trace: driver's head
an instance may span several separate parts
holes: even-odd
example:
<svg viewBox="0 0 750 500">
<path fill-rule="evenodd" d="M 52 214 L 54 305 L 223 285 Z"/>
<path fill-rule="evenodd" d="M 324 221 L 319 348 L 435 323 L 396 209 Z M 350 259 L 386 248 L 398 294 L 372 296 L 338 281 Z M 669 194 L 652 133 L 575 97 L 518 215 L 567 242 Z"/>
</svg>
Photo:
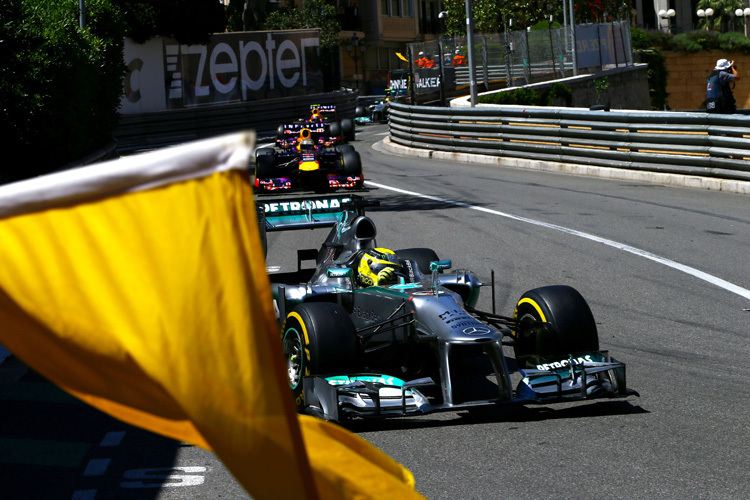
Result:
<svg viewBox="0 0 750 500">
<path fill-rule="evenodd" d="M 360 260 L 357 274 L 359 283 L 364 286 L 382 285 L 396 282 L 397 278 L 396 273 L 400 271 L 401 267 L 395 254 L 392 250 L 381 248 L 374 248 L 365 251 Z"/>
<path fill-rule="evenodd" d="M 300 151 L 314 151 L 315 149 L 315 144 L 313 140 L 314 139 L 308 138 L 301 141 L 300 146 Z"/>
</svg>

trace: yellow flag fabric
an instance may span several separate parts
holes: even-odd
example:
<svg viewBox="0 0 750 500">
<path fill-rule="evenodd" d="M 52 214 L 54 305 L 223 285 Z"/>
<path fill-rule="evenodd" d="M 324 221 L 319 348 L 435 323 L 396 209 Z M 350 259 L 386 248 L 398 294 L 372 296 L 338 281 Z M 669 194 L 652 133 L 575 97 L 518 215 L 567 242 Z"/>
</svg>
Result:
<svg viewBox="0 0 750 500">
<path fill-rule="evenodd" d="M 397 52 L 396 53 L 397 57 L 402 60 L 408 62 L 408 58 L 407 60 L 401 53 Z"/>
<path fill-rule="evenodd" d="M 286 377 L 247 168 L 254 142 L 253 133 L 241 133 L 147 153 L 0 187 L 0 343 L 41 374 L 84 401 L 121 420 L 182 441 L 212 449 L 253 498 L 418 498 L 411 473 L 379 450 L 345 430 L 321 421 L 296 415 Z"/>
</svg>

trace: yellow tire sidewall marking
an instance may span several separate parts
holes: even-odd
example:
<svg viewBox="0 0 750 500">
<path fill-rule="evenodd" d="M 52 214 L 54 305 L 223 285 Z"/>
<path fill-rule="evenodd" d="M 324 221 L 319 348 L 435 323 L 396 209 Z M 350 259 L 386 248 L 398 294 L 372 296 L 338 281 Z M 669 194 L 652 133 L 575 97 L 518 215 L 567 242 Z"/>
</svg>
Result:
<svg viewBox="0 0 750 500">
<path fill-rule="evenodd" d="M 518 307 L 522 304 L 526 303 L 531 305 L 535 309 L 538 314 L 541 321 L 543 322 L 547 322 L 546 318 L 541 308 L 536 301 L 530 298 L 526 297 L 526 298 L 521 299 L 518 303 L 516 307 L 516 316 L 517 314 Z"/>
</svg>

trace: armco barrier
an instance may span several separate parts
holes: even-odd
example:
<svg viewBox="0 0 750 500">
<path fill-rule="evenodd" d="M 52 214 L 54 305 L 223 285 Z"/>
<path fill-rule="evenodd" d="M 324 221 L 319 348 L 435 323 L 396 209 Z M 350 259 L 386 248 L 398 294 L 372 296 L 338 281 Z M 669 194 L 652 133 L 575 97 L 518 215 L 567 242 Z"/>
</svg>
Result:
<svg viewBox="0 0 750 500">
<path fill-rule="evenodd" d="M 750 115 L 718 115 L 703 113 L 643 111 L 595 111 L 579 108 L 566 108 L 510 106 L 444 107 L 414 106 L 392 102 L 390 106 L 390 135 L 393 142 L 404 146 L 440 151 L 509 157 L 538 160 L 740 180 L 750 181 Z"/>
<path fill-rule="evenodd" d="M 201 106 L 192 108 L 133 115 L 123 115 L 114 136 L 120 152 L 159 147 L 246 129 L 254 129 L 259 137 L 275 137 L 277 125 L 309 116 L 311 104 L 335 104 L 340 118 L 353 118 L 356 104 L 356 93 L 349 91 L 339 91 L 330 93 L 306 95 L 280 99 L 253 101 L 221 105 Z"/>
</svg>

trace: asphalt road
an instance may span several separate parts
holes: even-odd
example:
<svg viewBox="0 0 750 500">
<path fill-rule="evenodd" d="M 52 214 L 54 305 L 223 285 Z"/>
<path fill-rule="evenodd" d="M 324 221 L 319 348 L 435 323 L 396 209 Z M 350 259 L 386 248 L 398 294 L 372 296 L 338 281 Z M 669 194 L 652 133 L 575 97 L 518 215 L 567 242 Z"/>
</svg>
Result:
<svg viewBox="0 0 750 500">
<path fill-rule="evenodd" d="M 509 314 L 523 291 L 548 284 L 568 284 L 578 289 L 588 301 L 598 324 L 601 347 L 628 365 L 628 385 L 642 394 L 626 401 L 582 403 L 474 412 L 443 413 L 417 418 L 353 424 L 347 426 L 413 471 L 419 491 L 429 499 L 690 498 L 731 499 L 746 497 L 750 484 L 746 461 L 750 455 L 749 369 L 750 268 L 745 262 L 750 244 L 750 201 L 747 196 L 469 164 L 459 164 L 394 156 L 374 147 L 388 130 L 383 125 L 361 127 L 355 146 L 361 153 L 370 196 L 381 200 L 381 206 L 368 212 L 378 226 L 378 245 L 391 248 L 430 247 L 456 267 L 472 269 L 486 282 L 495 270 L 497 311 Z M 2 498 L 248 499 L 213 454 L 124 425 L 60 394 L 32 373 L 5 362 L 5 385 L 0 388 L 0 451 Z M 296 248 L 317 248 L 327 232 L 321 230 L 269 235 L 269 266 L 292 270 Z M 490 309 L 489 293 L 478 304 Z M 31 446 L 47 446 L 42 454 Z"/>
</svg>

